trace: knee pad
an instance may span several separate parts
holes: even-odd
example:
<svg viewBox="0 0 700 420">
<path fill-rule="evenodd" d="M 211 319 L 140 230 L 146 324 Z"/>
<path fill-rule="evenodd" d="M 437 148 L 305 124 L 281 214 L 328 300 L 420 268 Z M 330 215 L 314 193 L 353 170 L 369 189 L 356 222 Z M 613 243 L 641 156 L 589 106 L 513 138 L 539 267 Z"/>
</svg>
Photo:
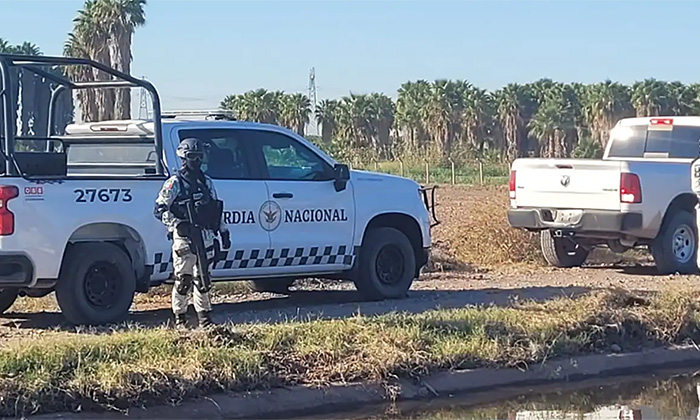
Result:
<svg viewBox="0 0 700 420">
<path fill-rule="evenodd" d="M 181 295 L 187 295 L 191 289 L 193 283 L 193 279 L 192 275 L 186 274 L 180 277 L 176 285 L 176 292 Z"/>
</svg>

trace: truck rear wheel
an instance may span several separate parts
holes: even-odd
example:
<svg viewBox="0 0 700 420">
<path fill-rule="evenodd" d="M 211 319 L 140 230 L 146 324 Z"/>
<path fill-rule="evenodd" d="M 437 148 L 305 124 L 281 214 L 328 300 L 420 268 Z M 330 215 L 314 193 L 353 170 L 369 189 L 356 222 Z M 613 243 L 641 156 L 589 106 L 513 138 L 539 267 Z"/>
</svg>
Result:
<svg viewBox="0 0 700 420">
<path fill-rule="evenodd" d="M 550 230 L 544 230 L 540 232 L 540 244 L 542 253 L 546 261 L 553 266 L 563 268 L 569 268 L 583 265 L 590 252 L 569 238 L 561 237 L 554 237 Z"/>
<path fill-rule="evenodd" d="M 285 294 L 289 293 L 289 287 L 294 283 L 295 279 L 269 278 L 264 279 L 260 279 L 250 280 L 246 282 L 249 289 L 254 292 Z"/>
<path fill-rule="evenodd" d="M 380 227 L 372 229 L 367 232 L 360 251 L 358 272 L 354 281 L 356 288 L 364 298 L 371 300 L 391 299 L 405 297 L 415 277 L 416 267 L 414 250 L 408 238 L 399 230 L 389 227 Z"/>
<path fill-rule="evenodd" d="M 650 247 L 657 269 L 662 274 L 671 274 L 675 273 L 686 274 L 692 274 L 697 272 L 697 263 L 696 259 L 697 251 L 697 234 L 695 224 L 695 219 L 691 213 L 683 210 L 674 213 L 666 220 L 659 234 Z"/>
<path fill-rule="evenodd" d="M 14 289 L 10 288 L 11 289 L 0 289 L 0 313 L 3 313 L 12 307 L 18 296 L 18 289 Z"/>
<path fill-rule="evenodd" d="M 55 291 L 58 304 L 66 319 L 73 324 L 97 325 L 122 321 L 127 316 L 132 303 L 136 286 L 136 277 L 129 258 L 122 249 L 112 243 L 81 243 L 73 246 L 67 251 Z"/>
</svg>

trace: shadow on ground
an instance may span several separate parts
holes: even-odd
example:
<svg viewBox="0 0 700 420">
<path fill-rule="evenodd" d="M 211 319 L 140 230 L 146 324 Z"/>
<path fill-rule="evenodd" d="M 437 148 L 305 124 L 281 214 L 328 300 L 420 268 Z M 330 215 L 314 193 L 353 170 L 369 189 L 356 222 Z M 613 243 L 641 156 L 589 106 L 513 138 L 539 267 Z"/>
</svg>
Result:
<svg viewBox="0 0 700 420">
<path fill-rule="evenodd" d="M 348 318 L 358 314 L 367 316 L 384 314 L 395 311 L 414 313 L 419 313 L 434 309 L 460 308 L 471 305 L 486 305 L 507 306 L 516 301 L 531 300 L 542 301 L 558 297 L 574 297 L 592 291 L 584 287 L 529 287 L 514 289 L 448 290 L 412 290 L 406 298 L 402 299 L 368 302 L 363 300 L 355 290 L 296 291 L 287 296 L 279 295 L 254 300 L 254 295 L 248 301 L 231 303 L 227 302 L 214 305 L 213 318 L 215 322 L 251 323 L 256 322 L 274 323 L 297 320 Z M 76 330 L 70 326 L 59 312 L 48 312 L 26 313 L 8 312 L 0 317 L 0 326 L 31 329 L 49 329 Z M 168 324 L 171 318 L 170 307 L 156 309 L 134 311 L 129 315 L 128 323 L 136 323 L 146 326 L 156 326 Z M 190 321 L 195 323 L 195 313 L 190 306 Z"/>
<path fill-rule="evenodd" d="M 654 277 L 659 276 L 666 276 L 668 275 L 659 273 L 655 265 L 627 263 L 614 263 L 616 264 L 598 265 L 589 265 L 581 267 L 586 270 L 602 270 L 613 271 L 622 274 L 641 276 L 650 276 Z"/>
</svg>

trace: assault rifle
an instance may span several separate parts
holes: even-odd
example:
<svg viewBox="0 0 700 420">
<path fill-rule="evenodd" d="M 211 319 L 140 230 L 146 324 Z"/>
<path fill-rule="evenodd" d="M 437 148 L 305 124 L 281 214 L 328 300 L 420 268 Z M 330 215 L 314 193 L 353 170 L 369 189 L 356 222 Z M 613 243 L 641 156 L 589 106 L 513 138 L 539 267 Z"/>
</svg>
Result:
<svg viewBox="0 0 700 420">
<path fill-rule="evenodd" d="M 199 203 L 195 196 L 191 196 L 178 202 L 183 205 L 186 211 L 187 220 L 190 224 L 190 230 L 188 238 L 190 242 L 192 251 L 197 257 L 197 265 L 199 273 L 199 281 L 195 281 L 195 285 L 201 293 L 205 293 L 211 290 L 211 280 L 209 272 L 209 267 L 210 263 L 216 263 L 221 257 L 218 251 L 218 244 L 216 240 L 214 246 L 214 258 L 210 261 L 207 257 L 207 251 L 204 244 L 203 234 L 203 230 L 208 228 L 217 232 L 222 210 L 222 202 L 218 200 L 214 200 L 204 205 L 208 209 L 202 209 L 201 215 L 196 207 Z M 201 192 L 193 195 L 202 196 Z M 202 225 L 208 222 L 210 226 Z M 202 219 L 205 223 L 201 223 Z"/>
</svg>

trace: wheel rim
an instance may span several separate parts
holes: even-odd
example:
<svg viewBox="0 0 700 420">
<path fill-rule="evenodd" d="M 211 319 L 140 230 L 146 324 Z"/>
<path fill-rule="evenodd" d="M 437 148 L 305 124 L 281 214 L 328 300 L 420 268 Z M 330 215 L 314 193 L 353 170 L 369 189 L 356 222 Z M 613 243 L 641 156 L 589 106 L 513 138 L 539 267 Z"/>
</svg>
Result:
<svg viewBox="0 0 700 420">
<path fill-rule="evenodd" d="M 400 281 L 403 276 L 404 272 L 405 259 L 399 248 L 394 245 L 386 245 L 378 253 L 375 265 L 375 272 L 380 281 L 385 284 L 394 284 Z"/>
<path fill-rule="evenodd" d="M 109 308 L 113 305 L 116 298 L 121 277 L 117 268 L 115 265 L 105 261 L 101 261 L 93 264 L 89 268 L 84 280 L 84 287 L 85 295 L 91 306 L 104 309 Z"/>
<path fill-rule="evenodd" d="M 694 235 L 690 227 L 686 225 L 679 225 L 674 232 L 672 239 L 672 247 L 674 258 L 681 264 L 688 262 L 692 257 L 695 245 Z"/>
</svg>

